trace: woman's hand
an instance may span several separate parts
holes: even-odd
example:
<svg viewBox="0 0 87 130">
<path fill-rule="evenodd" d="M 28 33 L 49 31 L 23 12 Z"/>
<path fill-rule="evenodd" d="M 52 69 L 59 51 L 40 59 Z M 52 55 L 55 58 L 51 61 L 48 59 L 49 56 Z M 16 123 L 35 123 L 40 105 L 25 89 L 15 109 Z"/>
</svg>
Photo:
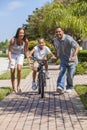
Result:
<svg viewBox="0 0 87 130">
<path fill-rule="evenodd" d="M 10 61 L 10 65 L 14 65 L 12 61 L 13 60 L 8 60 Z"/>
</svg>

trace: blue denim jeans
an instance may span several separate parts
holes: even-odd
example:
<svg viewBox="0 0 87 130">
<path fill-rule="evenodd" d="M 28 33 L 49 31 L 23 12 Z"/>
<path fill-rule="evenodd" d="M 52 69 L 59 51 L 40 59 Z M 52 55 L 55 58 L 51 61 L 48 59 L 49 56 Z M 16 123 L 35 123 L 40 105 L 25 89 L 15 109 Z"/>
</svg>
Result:
<svg viewBox="0 0 87 130">
<path fill-rule="evenodd" d="M 63 91 L 65 86 L 65 80 L 66 82 L 67 86 L 66 84 L 66 89 L 72 89 L 73 87 L 73 80 L 75 72 L 76 66 L 76 64 L 72 63 L 74 64 L 70 64 L 65 62 L 61 62 L 60 65 L 60 71 L 57 81 L 57 88 L 58 86 L 62 88 Z"/>
</svg>

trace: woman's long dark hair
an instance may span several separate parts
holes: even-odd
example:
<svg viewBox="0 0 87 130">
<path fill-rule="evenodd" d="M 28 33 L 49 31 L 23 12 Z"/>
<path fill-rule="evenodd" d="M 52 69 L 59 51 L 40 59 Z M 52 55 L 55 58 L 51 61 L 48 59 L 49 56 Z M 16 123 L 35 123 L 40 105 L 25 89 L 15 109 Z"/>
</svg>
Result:
<svg viewBox="0 0 87 130">
<path fill-rule="evenodd" d="M 24 30 L 24 35 L 23 40 L 25 41 L 27 38 L 26 34 L 24 29 L 20 27 L 20 28 L 17 29 L 15 36 L 16 39 L 17 37 L 18 39 L 20 30 Z"/>
</svg>

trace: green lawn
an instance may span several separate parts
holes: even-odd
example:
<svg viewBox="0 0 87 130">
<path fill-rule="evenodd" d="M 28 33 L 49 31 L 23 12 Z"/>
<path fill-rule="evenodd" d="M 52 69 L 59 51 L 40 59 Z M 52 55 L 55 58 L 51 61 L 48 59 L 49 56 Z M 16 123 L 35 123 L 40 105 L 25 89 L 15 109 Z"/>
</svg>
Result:
<svg viewBox="0 0 87 130">
<path fill-rule="evenodd" d="M 76 91 L 80 97 L 81 100 L 86 110 L 87 108 L 87 85 L 76 85 L 75 88 Z"/>
<path fill-rule="evenodd" d="M 0 90 L 0 101 L 5 97 L 12 92 L 12 89 L 9 87 L 1 87 Z"/>
<path fill-rule="evenodd" d="M 29 74 L 31 71 L 29 68 L 23 68 L 22 71 L 22 79 L 26 78 Z M 9 79 L 10 79 L 10 71 L 6 71 L 6 72 L 0 75 L 0 80 Z M 17 73 L 16 74 L 17 76 Z"/>
</svg>

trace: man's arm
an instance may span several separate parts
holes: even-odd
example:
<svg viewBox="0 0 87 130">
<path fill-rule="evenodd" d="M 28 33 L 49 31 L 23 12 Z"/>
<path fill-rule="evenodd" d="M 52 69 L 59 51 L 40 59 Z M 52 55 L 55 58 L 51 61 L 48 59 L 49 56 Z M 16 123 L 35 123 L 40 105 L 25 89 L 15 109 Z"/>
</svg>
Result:
<svg viewBox="0 0 87 130">
<path fill-rule="evenodd" d="M 70 60 L 71 61 L 75 61 L 75 60 L 80 49 L 79 44 L 76 48 L 74 53 Z"/>
</svg>

